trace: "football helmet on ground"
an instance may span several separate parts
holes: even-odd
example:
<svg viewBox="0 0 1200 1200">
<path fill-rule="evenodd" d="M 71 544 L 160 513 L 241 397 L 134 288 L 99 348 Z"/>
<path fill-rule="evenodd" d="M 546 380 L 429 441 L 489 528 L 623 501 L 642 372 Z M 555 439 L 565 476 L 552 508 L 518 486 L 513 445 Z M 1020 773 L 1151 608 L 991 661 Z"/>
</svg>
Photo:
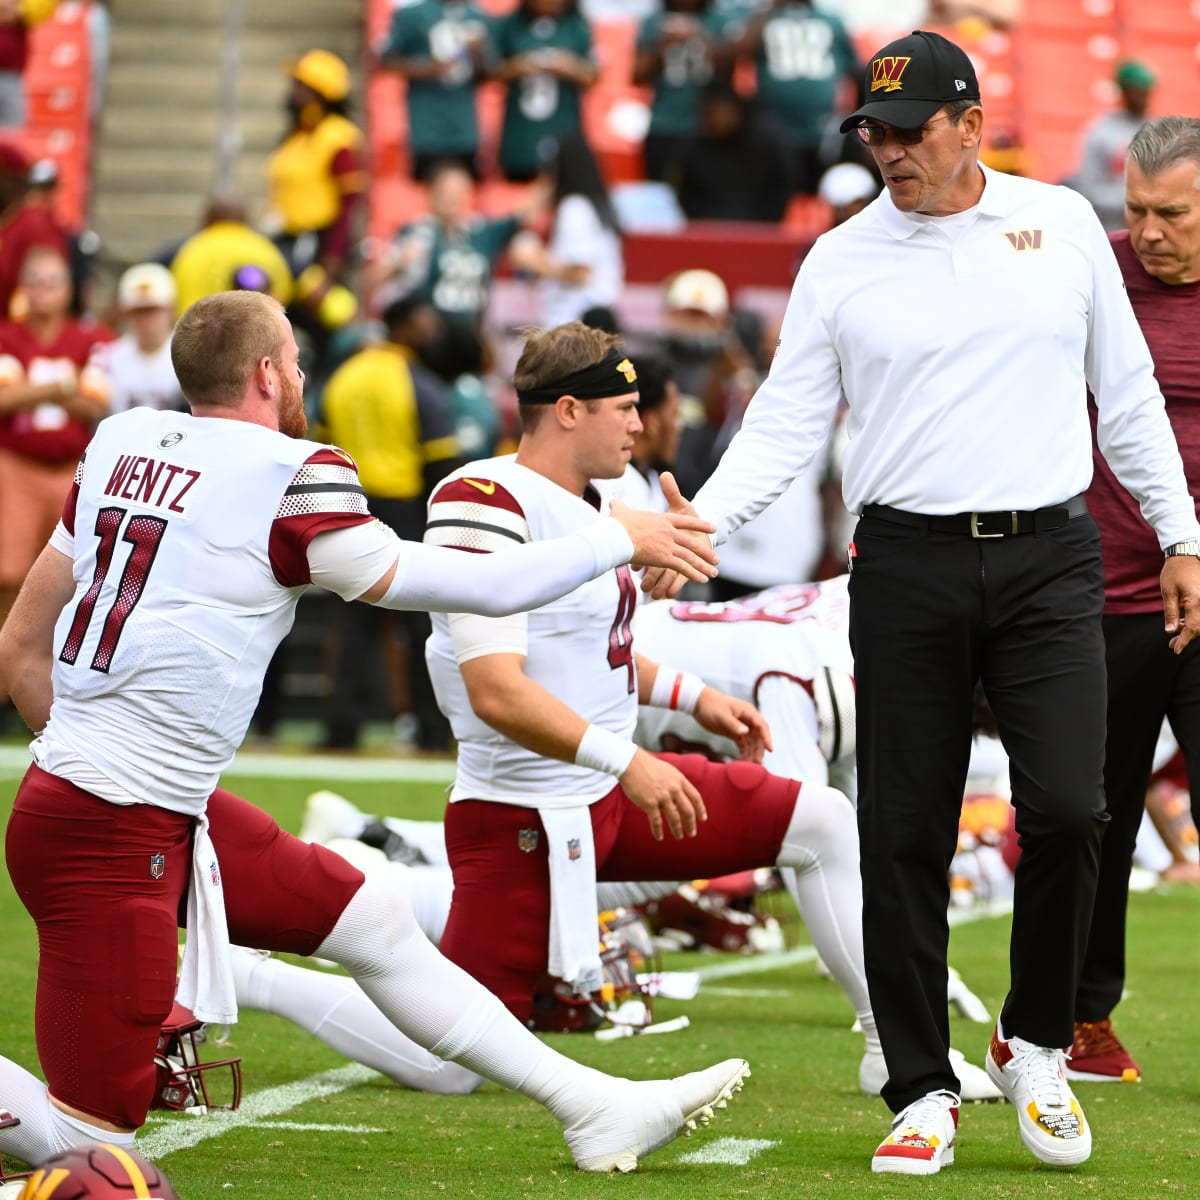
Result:
<svg viewBox="0 0 1200 1200">
<path fill-rule="evenodd" d="M 598 992 L 582 995 L 573 992 L 567 983 L 548 975 L 541 980 L 535 990 L 531 1028 L 544 1032 L 577 1032 L 594 1030 L 607 1023 L 641 1029 L 653 1022 L 651 989 L 638 979 L 661 971 L 661 964 L 649 933 L 638 914 L 628 909 L 619 908 L 599 915 L 600 948 L 603 982 Z"/>
<path fill-rule="evenodd" d="M 199 1047 L 207 1040 L 208 1026 L 182 1005 L 176 1003 L 162 1028 L 155 1057 L 158 1074 L 152 1108 L 202 1113 L 212 1109 L 237 1109 L 240 1103 L 242 1088 L 241 1057 L 236 1057 L 205 1062 L 201 1060 Z M 224 1070 L 229 1071 L 229 1080 L 224 1079 Z"/>
</svg>

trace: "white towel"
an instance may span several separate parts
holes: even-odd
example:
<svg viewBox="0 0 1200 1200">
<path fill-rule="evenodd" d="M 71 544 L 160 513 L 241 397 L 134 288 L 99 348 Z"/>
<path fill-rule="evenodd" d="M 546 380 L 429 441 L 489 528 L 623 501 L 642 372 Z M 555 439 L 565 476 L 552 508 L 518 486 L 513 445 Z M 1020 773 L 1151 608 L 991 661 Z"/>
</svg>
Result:
<svg viewBox="0 0 1200 1200">
<path fill-rule="evenodd" d="M 548 842 L 551 909 L 548 955 L 549 973 L 568 982 L 578 994 L 588 994 L 599 989 L 603 981 L 599 945 L 595 851 L 589 809 L 582 806 L 538 809 Z"/>
<path fill-rule="evenodd" d="M 193 1012 L 200 1021 L 228 1025 L 237 1021 L 237 1005 L 219 864 L 208 831 L 207 815 L 201 815 L 197 820 L 193 843 L 192 877 L 187 900 L 187 933 L 177 992 L 178 1001 Z"/>
</svg>

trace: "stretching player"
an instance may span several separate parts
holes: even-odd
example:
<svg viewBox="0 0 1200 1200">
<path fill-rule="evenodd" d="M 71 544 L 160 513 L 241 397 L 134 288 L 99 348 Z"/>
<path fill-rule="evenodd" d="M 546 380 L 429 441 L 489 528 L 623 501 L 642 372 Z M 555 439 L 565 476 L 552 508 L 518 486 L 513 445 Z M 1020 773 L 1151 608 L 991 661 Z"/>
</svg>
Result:
<svg viewBox="0 0 1200 1200">
<path fill-rule="evenodd" d="M 418 1043 L 545 1104 L 561 1122 L 577 1165 L 588 1170 L 629 1170 L 740 1088 L 747 1064 L 736 1059 L 673 1081 L 634 1084 L 580 1066 L 546 1048 L 469 976 L 443 959 L 418 930 L 403 891 L 285 833 L 265 813 L 215 785 L 245 733 L 269 661 L 308 583 L 392 607 L 466 607 L 496 612 L 545 601 L 614 564 L 671 535 L 662 515 L 621 516 L 642 547 L 611 521 L 564 541 L 538 564 L 534 546 L 492 563 L 402 543 L 369 516 L 353 462 L 338 450 L 303 441 L 305 423 L 297 345 L 281 307 L 267 296 L 237 291 L 197 301 L 173 334 L 172 359 L 192 414 L 134 409 L 99 425 L 51 542 L 38 559 L 0 636 L 0 671 L 22 716 L 39 734 L 7 828 L 7 863 L 16 891 L 39 927 L 37 1043 L 47 1083 L 0 1057 L 0 1098 L 20 1124 L 0 1129 L 0 1150 L 34 1164 L 71 1145 L 100 1141 L 129 1146 L 145 1118 L 155 1085 L 154 1048 L 176 991 L 177 927 L 185 913 L 189 930 L 178 999 L 201 1020 L 227 1023 L 237 1018 L 228 941 L 330 958 L 345 967 L 390 1020 Z"/>
</svg>

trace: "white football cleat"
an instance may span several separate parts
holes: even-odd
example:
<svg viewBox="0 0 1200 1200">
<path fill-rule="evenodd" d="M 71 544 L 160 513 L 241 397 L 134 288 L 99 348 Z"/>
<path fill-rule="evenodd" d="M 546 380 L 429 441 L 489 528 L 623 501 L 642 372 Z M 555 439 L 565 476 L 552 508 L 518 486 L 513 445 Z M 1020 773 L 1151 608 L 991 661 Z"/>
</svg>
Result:
<svg viewBox="0 0 1200 1200">
<path fill-rule="evenodd" d="M 323 845 L 335 838 L 356 838 L 368 822 L 368 817 L 351 802 L 334 792 L 327 790 L 321 790 L 308 795 L 299 837 L 303 841 Z"/>
<path fill-rule="evenodd" d="M 703 1070 L 670 1079 L 640 1082 L 617 1079 L 586 1115 L 564 1128 L 564 1135 L 578 1169 L 593 1172 L 632 1172 L 644 1157 L 712 1120 L 715 1110 L 726 1107 L 731 1097 L 741 1089 L 751 1070 L 744 1059 L 729 1059 Z"/>
</svg>

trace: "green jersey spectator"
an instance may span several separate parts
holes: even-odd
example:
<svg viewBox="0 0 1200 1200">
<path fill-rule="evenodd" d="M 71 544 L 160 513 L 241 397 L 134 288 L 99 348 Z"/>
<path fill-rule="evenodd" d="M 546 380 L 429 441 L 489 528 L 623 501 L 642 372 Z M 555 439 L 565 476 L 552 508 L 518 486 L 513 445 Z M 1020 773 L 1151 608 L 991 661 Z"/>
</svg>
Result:
<svg viewBox="0 0 1200 1200">
<path fill-rule="evenodd" d="M 510 181 L 526 181 L 534 178 L 542 164 L 542 148 L 549 140 L 582 133 L 581 93 L 599 79 L 590 27 L 578 11 L 577 0 L 522 0 L 515 11 L 495 25 L 494 37 L 499 63 L 498 78 L 508 86 L 498 159 L 501 170 Z"/>
<path fill-rule="evenodd" d="M 442 317 L 478 329 L 482 323 L 494 266 L 522 226 L 548 200 L 548 184 L 533 190 L 527 207 L 506 217 L 486 219 L 473 211 L 474 183 L 466 169 L 453 161 L 433 166 L 428 180 L 430 199 L 429 212 L 401 229 L 370 268 L 366 284 L 376 311 L 402 296 L 417 296 L 429 301 Z"/>
<path fill-rule="evenodd" d="M 488 73 L 490 52 L 487 18 L 480 8 L 466 0 L 423 0 L 394 11 L 388 38 L 381 55 L 383 68 L 396 71 L 406 80 L 411 171 L 414 178 L 422 179 L 436 161 L 453 159 L 464 164 L 475 178 L 479 177 L 478 155 L 480 140 L 476 103 L 479 81 Z"/>
<path fill-rule="evenodd" d="M 862 74 L 855 50 L 841 18 L 805 0 L 767 0 L 752 11 L 743 24 L 735 18 L 726 29 L 736 56 L 748 56 L 754 61 L 759 112 L 778 127 L 793 148 L 796 188 L 806 194 L 815 195 L 823 164 L 819 152 L 821 140 L 837 110 L 839 82 L 844 79 L 857 90 L 862 88 Z"/>
<path fill-rule="evenodd" d="M 665 0 L 664 11 L 645 17 L 638 30 L 633 75 L 634 84 L 652 87 L 649 129 L 644 143 L 645 167 L 647 178 L 675 182 L 684 147 L 698 131 L 701 90 L 719 72 L 729 71 L 733 57 L 721 34 L 729 18 L 713 12 L 710 0 Z"/>
</svg>

